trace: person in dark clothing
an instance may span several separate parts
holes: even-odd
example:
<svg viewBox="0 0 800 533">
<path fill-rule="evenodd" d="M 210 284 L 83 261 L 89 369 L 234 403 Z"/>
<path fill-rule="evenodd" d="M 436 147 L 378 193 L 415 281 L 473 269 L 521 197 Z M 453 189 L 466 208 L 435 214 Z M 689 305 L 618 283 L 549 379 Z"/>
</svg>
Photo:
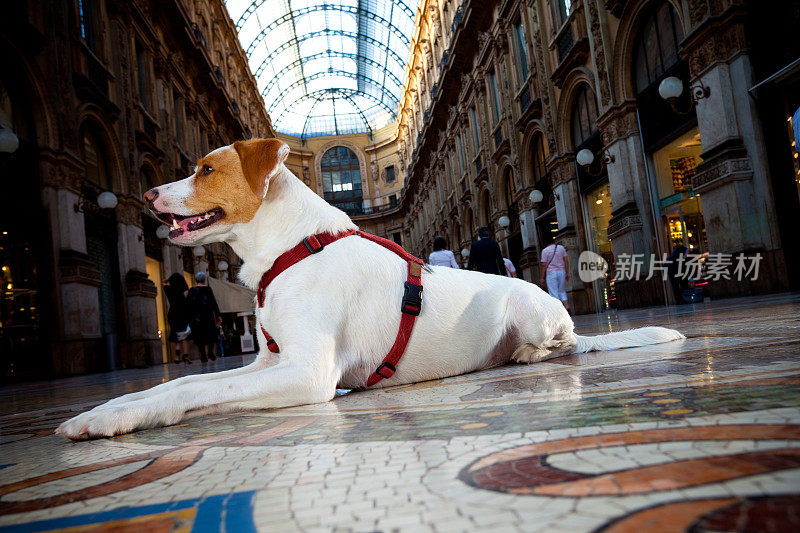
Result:
<svg viewBox="0 0 800 533">
<path fill-rule="evenodd" d="M 169 333 L 168 340 L 173 343 L 176 356 L 173 360 L 177 365 L 182 359 L 186 364 L 191 364 L 190 358 L 189 335 L 186 330 L 190 320 L 189 309 L 187 303 L 187 295 L 189 288 L 183 276 L 175 273 L 161 283 L 169 305 L 167 320 L 169 327 Z"/>
<path fill-rule="evenodd" d="M 683 290 L 688 288 L 688 281 L 682 277 L 678 278 L 678 271 L 679 263 L 682 259 L 688 250 L 684 245 L 676 245 L 670 254 L 667 258 L 668 262 L 667 273 L 674 296 L 675 303 L 679 305 L 685 303 L 683 296 Z"/>
<path fill-rule="evenodd" d="M 190 321 L 193 342 L 197 345 L 200 352 L 201 361 L 216 360 L 214 353 L 214 346 L 217 341 L 218 327 L 221 322 L 220 311 L 212 290 L 207 284 L 207 275 L 203 272 L 198 272 L 195 277 L 197 285 L 189 290 L 187 298 L 189 309 L 192 317 Z"/>
<path fill-rule="evenodd" d="M 501 250 L 499 244 L 495 241 L 489 238 L 490 231 L 488 227 L 482 227 L 478 229 L 479 240 L 472 243 L 468 263 L 467 270 L 475 270 L 485 273 L 506 276 L 507 274 Z"/>
</svg>

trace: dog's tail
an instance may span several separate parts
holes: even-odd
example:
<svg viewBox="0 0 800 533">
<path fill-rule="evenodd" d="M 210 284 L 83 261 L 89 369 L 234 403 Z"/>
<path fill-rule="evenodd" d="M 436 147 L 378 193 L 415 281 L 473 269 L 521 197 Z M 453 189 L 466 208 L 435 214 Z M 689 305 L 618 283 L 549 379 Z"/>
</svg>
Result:
<svg viewBox="0 0 800 533">
<path fill-rule="evenodd" d="M 576 335 L 577 344 L 573 353 L 582 353 L 591 351 L 610 350 L 637 347 L 667 342 L 686 338 L 683 334 L 675 330 L 661 327 L 644 327 L 635 329 L 589 337 Z"/>
</svg>

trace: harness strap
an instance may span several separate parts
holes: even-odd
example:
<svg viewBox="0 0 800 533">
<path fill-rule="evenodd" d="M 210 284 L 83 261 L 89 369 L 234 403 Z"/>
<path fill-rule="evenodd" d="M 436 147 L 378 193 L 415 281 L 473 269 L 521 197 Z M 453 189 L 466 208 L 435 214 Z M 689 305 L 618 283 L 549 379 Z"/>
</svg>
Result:
<svg viewBox="0 0 800 533">
<path fill-rule="evenodd" d="M 366 386 L 371 386 L 383 379 L 390 378 L 396 371 L 396 366 L 406 349 L 417 317 L 422 309 L 422 295 L 421 270 L 423 261 L 410 254 L 395 242 L 365 232 L 352 230 L 335 235 L 328 233 L 309 236 L 292 249 L 279 256 L 271 268 L 262 276 L 257 293 L 259 307 L 263 307 L 266 288 L 278 275 L 299 261 L 322 250 L 327 245 L 337 240 L 354 234 L 383 246 L 406 260 L 408 264 L 407 277 L 404 287 L 404 294 L 401 305 L 401 319 L 398 334 L 392 347 L 379 366 L 368 378 Z M 279 348 L 276 342 L 261 325 L 261 330 L 266 340 L 267 348 L 274 353 L 279 353 Z"/>
</svg>

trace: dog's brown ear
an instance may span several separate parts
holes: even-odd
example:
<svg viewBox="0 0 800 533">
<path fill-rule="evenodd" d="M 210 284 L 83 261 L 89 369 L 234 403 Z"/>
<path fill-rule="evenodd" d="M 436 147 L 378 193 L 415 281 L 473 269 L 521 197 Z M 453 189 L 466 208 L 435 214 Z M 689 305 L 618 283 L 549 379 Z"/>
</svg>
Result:
<svg viewBox="0 0 800 533">
<path fill-rule="evenodd" d="M 263 199 L 265 197 L 269 180 L 280 164 L 284 162 L 288 156 L 290 151 L 289 146 L 277 139 L 254 139 L 235 142 L 233 146 L 239 156 L 244 176 L 256 196 Z"/>
</svg>

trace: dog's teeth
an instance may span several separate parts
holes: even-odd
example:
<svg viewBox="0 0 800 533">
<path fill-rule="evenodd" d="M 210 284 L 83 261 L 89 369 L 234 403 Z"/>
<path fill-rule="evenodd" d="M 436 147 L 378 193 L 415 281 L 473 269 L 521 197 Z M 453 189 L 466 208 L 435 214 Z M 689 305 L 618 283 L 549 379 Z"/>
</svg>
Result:
<svg viewBox="0 0 800 533">
<path fill-rule="evenodd" d="M 172 228 L 175 229 L 179 229 L 180 227 L 176 219 L 173 218 L 172 221 Z"/>
</svg>

